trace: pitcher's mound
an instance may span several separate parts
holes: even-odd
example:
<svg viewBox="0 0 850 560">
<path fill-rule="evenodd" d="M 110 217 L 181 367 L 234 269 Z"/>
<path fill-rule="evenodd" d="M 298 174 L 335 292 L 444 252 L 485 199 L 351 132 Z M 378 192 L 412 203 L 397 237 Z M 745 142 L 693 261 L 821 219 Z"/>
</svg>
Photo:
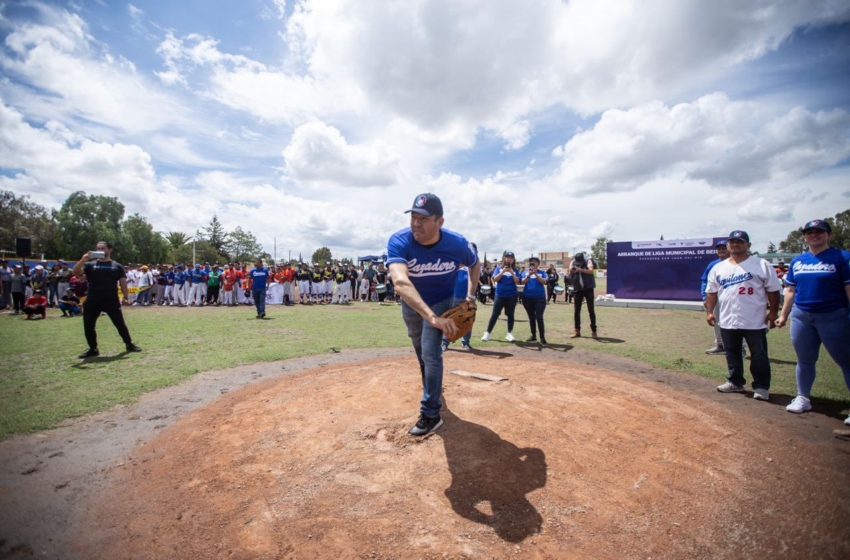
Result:
<svg viewBox="0 0 850 560">
<path fill-rule="evenodd" d="M 555 362 L 487 359 L 451 352 L 445 356 L 443 427 L 423 439 L 406 435 L 417 418 L 421 394 L 419 369 L 414 358 L 321 368 L 258 385 L 225 396 L 215 404 L 192 413 L 143 447 L 116 474 L 106 496 L 91 514 L 90 526 L 102 529 L 80 537 L 80 546 L 103 558 L 661 558 L 850 558 L 848 470 L 823 467 L 808 445 L 761 421 L 731 412 L 702 398 L 610 371 Z M 506 378 L 500 382 L 448 373 L 452 369 Z"/>
</svg>

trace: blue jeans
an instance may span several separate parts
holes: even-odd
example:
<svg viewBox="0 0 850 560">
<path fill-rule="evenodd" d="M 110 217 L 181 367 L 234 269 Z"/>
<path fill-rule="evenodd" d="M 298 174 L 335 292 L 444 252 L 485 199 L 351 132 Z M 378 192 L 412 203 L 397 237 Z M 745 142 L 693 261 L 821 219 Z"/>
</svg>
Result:
<svg viewBox="0 0 850 560">
<path fill-rule="evenodd" d="M 68 304 L 60 301 L 58 304 L 59 309 L 65 312 L 70 312 L 78 315 L 81 311 L 80 307 L 73 305 Z"/>
<path fill-rule="evenodd" d="M 796 368 L 797 394 L 809 398 L 816 375 L 816 363 L 818 359 L 821 343 L 842 371 L 846 385 L 850 390 L 850 319 L 847 308 L 825 313 L 812 313 L 800 310 L 796 305 L 791 310 L 791 339 L 798 361 Z"/>
<path fill-rule="evenodd" d="M 750 330 L 744 329 L 721 329 L 721 335 L 726 357 L 728 372 L 727 380 L 738 386 L 747 385 L 743 374 L 744 370 L 744 361 L 742 353 L 742 345 L 745 339 L 750 349 L 751 356 L 750 371 L 753 378 L 752 389 L 770 389 L 771 367 L 768 357 L 767 328 Z"/>
<path fill-rule="evenodd" d="M 58 286 L 50 284 L 48 286 L 48 305 L 54 304 L 58 303 L 59 297 L 58 290 Z"/>
<path fill-rule="evenodd" d="M 423 395 L 420 408 L 421 413 L 431 418 L 439 416 L 441 405 L 440 399 L 442 390 L 443 366 L 441 343 L 442 339 L 442 331 L 433 327 L 410 307 L 402 301 L 402 316 L 418 359 L 422 375 L 423 389 Z M 452 307 L 453 298 L 449 298 L 430 307 L 435 314 L 440 315 Z"/>
<path fill-rule="evenodd" d="M 150 300 L 151 288 L 148 288 L 139 292 L 138 292 L 137 296 L 136 301 L 139 305 L 147 304 Z"/>
<path fill-rule="evenodd" d="M 252 290 L 252 296 L 258 315 L 265 313 L 266 297 L 266 288 L 259 290 Z"/>
</svg>

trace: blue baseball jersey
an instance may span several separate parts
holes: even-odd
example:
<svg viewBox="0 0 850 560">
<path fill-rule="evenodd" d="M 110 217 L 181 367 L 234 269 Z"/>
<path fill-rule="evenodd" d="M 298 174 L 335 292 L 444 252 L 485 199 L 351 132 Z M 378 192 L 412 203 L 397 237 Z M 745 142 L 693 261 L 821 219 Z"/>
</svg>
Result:
<svg viewBox="0 0 850 560">
<path fill-rule="evenodd" d="M 206 272 L 202 269 L 194 269 L 190 272 L 192 284 L 202 284 L 206 282 Z"/>
<path fill-rule="evenodd" d="M 717 258 L 708 265 L 705 270 L 701 278 L 701 296 L 703 301 L 707 300 L 706 299 L 706 289 L 708 281 L 709 274 L 713 267 L 720 263 L 724 259 Z"/>
<path fill-rule="evenodd" d="M 517 271 L 515 267 L 512 272 L 507 272 L 495 283 L 495 295 L 499 297 L 507 297 L 516 296 L 518 292 L 514 279 L 514 273 Z M 495 278 L 502 270 L 501 266 L 496 265 L 492 276 Z"/>
<path fill-rule="evenodd" d="M 848 307 L 848 301 L 844 286 L 850 284 L 850 265 L 838 249 L 830 248 L 815 255 L 809 252 L 796 257 L 791 261 L 788 272 L 785 277 L 786 284 L 795 288 L 794 305 L 805 312 L 820 313 L 829 312 Z"/>
<path fill-rule="evenodd" d="M 466 298 L 468 294 L 468 286 L 469 272 L 467 267 L 461 267 L 458 271 L 455 287 L 454 294 L 453 294 L 455 298 Z"/>
<path fill-rule="evenodd" d="M 252 280 L 252 290 L 265 290 L 269 276 L 269 270 L 264 267 L 259 269 L 255 268 L 250 271 L 248 275 Z"/>
<path fill-rule="evenodd" d="M 167 272 L 164 276 L 165 281 L 167 285 L 173 285 L 175 282 L 175 274 L 171 272 Z"/>
<path fill-rule="evenodd" d="M 546 296 L 545 287 L 547 279 L 546 272 L 538 270 L 537 274 L 538 278 L 532 278 L 526 282 L 523 292 L 523 298 L 545 298 Z M 529 276 L 529 271 L 523 271 L 520 276 L 521 280 L 523 280 Z"/>
<path fill-rule="evenodd" d="M 187 277 L 186 273 L 182 272 L 179 272 L 174 274 L 174 279 L 175 285 L 181 286 L 185 284 Z"/>
<path fill-rule="evenodd" d="M 460 266 L 472 267 L 478 263 L 477 255 L 471 244 L 461 235 L 446 229 L 440 229 L 441 236 L 437 243 L 427 247 L 416 242 L 409 227 L 392 235 L 387 246 L 388 255 L 387 264 L 404 263 L 408 266 L 409 278 L 425 303 L 430 306 L 452 297 L 456 284 Z"/>
</svg>

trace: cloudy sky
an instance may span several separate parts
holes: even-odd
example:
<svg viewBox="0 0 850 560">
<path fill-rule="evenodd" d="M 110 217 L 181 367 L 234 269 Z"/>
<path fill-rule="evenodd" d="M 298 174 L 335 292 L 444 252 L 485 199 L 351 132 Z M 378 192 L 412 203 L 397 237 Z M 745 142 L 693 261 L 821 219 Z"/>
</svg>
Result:
<svg viewBox="0 0 850 560">
<path fill-rule="evenodd" d="M 217 214 L 228 230 L 240 226 L 253 232 L 271 254 L 276 236 L 278 257 L 328 246 L 339 257 L 382 251 L 390 234 L 406 225 L 405 211 L 419 192 L 435 192 L 444 200 L 446 227 L 463 233 L 491 255 L 507 249 L 524 256 L 533 252 L 587 249 L 599 235 L 619 241 L 723 235 L 736 228 L 748 230 L 758 251 L 808 220 L 850 209 L 850 2 L 831 0 L 272 0 L 171 0 L 34 2 L 0 1 L 0 187 L 55 208 L 74 190 L 119 197 L 128 211 L 146 216 L 157 230 L 193 233 Z"/>
</svg>

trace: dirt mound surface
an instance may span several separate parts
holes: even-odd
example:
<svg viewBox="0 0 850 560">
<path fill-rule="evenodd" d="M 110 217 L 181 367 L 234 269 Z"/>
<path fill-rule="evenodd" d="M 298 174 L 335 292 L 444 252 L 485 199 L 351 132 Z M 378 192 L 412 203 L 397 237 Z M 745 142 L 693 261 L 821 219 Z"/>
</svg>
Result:
<svg viewBox="0 0 850 560">
<path fill-rule="evenodd" d="M 444 426 L 424 439 L 406 435 L 418 416 L 419 368 L 413 357 L 323 367 L 246 387 L 190 413 L 135 450 L 123 466 L 111 472 L 109 484 L 88 512 L 87 529 L 76 536 L 75 548 L 89 558 L 650 558 L 850 558 L 850 455 L 792 435 L 762 419 L 734 411 L 696 394 L 609 370 L 574 363 L 528 359 L 503 360 L 452 352 L 446 356 Z M 495 382 L 451 374 L 451 369 L 506 378 Z"/>
</svg>

